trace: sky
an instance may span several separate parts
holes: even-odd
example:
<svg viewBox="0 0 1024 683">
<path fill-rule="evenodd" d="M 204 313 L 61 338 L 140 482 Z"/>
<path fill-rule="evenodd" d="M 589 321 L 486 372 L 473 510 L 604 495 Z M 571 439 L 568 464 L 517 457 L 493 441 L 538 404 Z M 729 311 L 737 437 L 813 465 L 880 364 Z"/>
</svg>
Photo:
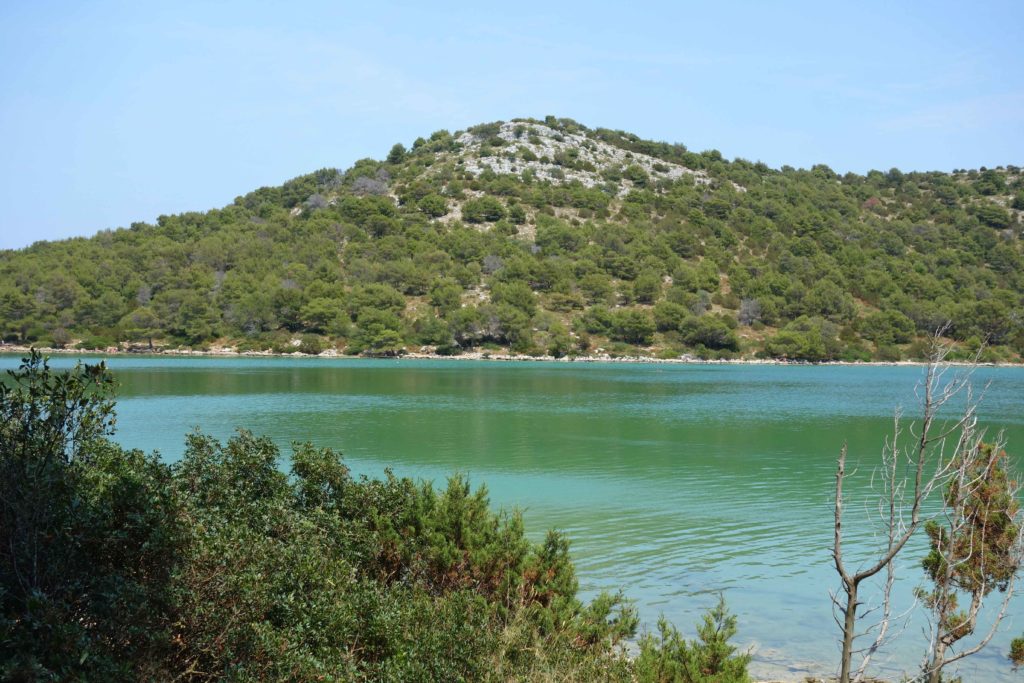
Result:
<svg viewBox="0 0 1024 683">
<path fill-rule="evenodd" d="M 995 2 L 652 2 L 395 2 L 71 2 L 0 2 L 0 249 L 19 248 L 40 240 L 86 235 L 167 214 L 225 206 L 238 195 L 325 167 L 346 168 L 361 157 L 383 158 L 394 143 L 512 117 L 568 116 L 588 126 L 622 129 L 643 136 L 778 166 L 808 167 L 821 162 L 842 173 L 874 169 L 931 170 L 1024 164 L 1024 2 Z"/>
</svg>

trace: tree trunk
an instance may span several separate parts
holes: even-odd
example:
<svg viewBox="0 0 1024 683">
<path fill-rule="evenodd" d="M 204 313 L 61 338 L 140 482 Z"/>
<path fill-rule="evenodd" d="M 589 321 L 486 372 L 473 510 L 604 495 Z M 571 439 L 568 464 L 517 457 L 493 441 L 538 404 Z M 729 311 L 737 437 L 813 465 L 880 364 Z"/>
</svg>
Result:
<svg viewBox="0 0 1024 683">
<path fill-rule="evenodd" d="M 850 683 L 850 673 L 853 643 L 856 624 L 856 613 L 858 584 L 852 581 L 844 585 L 847 595 L 847 602 L 844 615 L 843 644 L 842 648 L 841 669 L 839 683 Z"/>
<path fill-rule="evenodd" d="M 942 667 L 946 645 L 942 638 L 939 638 L 936 644 L 936 648 L 932 659 L 929 663 L 929 670 L 927 683 L 941 683 L 942 676 L 941 675 Z"/>
</svg>

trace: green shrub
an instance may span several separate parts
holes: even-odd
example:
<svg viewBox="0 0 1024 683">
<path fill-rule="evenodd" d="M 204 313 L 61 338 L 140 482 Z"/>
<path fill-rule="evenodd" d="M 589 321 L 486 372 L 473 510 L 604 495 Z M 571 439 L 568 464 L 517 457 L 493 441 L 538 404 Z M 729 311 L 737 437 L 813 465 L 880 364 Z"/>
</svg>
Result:
<svg viewBox="0 0 1024 683">
<path fill-rule="evenodd" d="M 765 343 L 765 351 L 767 355 L 787 359 L 817 362 L 837 359 L 841 351 L 841 345 L 836 336 L 836 325 L 819 318 L 810 318 L 802 316 L 790 323 Z"/>
<path fill-rule="evenodd" d="M 902 352 L 900 348 L 893 344 L 882 344 L 878 346 L 875 354 L 877 359 L 884 362 L 898 362 L 902 360 Z"/>
<path fill-rule="evenodd" d="M 303 334 L 300 339 L 300 343 L 296 350 L 304 354 L 317 355 L 324 351 L 328 345 L 326 341 L 321 336 L 314 334 Z"/>
<path fill-rule="evenodd" d="M 173 599 L 172 575 L 179 565 L 176 505 L 170 491 L 170 470 L 155 457 L 124 450 L 107 440 L 113 426 L 112 378 L 103 365 L 80 366 L 67 373 L 53 372 L 35 351 L 0 389 L 0 543 L 4 549 L 0 554 L 0 680 L 114 680 L 162 678 L 170 655 L 170 615 Z"/>
<path fill-rule="evenodd" d="M 1019 637 L 1012 640 L 1008 656 L 1015 668 L 1024 664 L 1024 637 Z"/>
<path fill-rule="evenodd" d="M 448 212 L 448 203 L 445 198 L 437 194 L 431 193 L 420 199 L 417 205 L 420 210 L 427 215 L 434 218 L 445 216 Z"/>
<path fill-rule="evenodd" d="M 116 341 L 109 337 L 87 335 L 82 337 L 80 341 L 76 344 L 76 348 L 84 350 L 103 350 L 110 347 L 118 345 Z M 37 345 L 42 346 L 48 345 L 41 341 Z"/>
<path fill-rule="evenodd" d="M 677 629 L 663 619 L 659 621 L 657 635 L 645 634 L 639 641 L 640 650 L 635 663 L 637 681 L 645 683 L 748 683 L 750 679 L 746 669 L 751 658 L 749 654 L 736 654 L 736 647 L 728 642 L 736 633 L 736 618 L 728 613 L 723 597 L 718 604 L 704 615 L 703 622 L 698 628 L 698 639 L 691 641 L 684 639 Z"/>
<path fill-rule="evenodd" d="M 466 201 L 462 207 L 462 215 L 464 220 L 470 223 L 497 222 L 506 216 L 506 212 L 501 201 L 493 197 L 485 195 L 479 198 Z"/>
</svg>

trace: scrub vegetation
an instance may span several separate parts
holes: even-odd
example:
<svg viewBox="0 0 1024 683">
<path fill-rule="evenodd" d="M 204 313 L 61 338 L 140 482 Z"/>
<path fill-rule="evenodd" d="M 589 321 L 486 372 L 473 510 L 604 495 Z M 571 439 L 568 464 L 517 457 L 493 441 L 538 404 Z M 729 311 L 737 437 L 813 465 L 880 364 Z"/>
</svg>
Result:
<svg viewBox="0 0 1024 683">
<path fill-rule="evenodd" d="M 491 511 L 484 487 L 473 491 L 465 478 L 453 477 L 443 489 L 389 474 L 382 479 L 354 478 L 335 451 L 295 444 L 287 474 L 273 441 L 241 431 L 225 444 L 199 433 L 190 434 L 184 459 L 170 466 L 156 456 L 122 449 L 110 440 L 114 424 L 113 381 L 102 364 L 57 374 L 35 353 L 0 388 L 0 681 L 675 681 L 697 683 L 744 683 L 748 658 L 729 644 L 737 625 L 721 603 L 709 613 L 691 641 L 667 623 L 637 639 L 637 613 L 621 594 L 600 594 L 587 604 L 580 600 L 567 538 L 551 531 L 540 544 L 527 540 L 519 514 Z"/>
<path fill-rule="evenodd" d="M 840 175 L 826 166 L 775 169 L 742 159 L 728 161 L 717 151 L 692 152 L 683 145 L 646 141 L 633 135 L 550 117 L 479 125 L 454 134 L 441 130 L 406 147 L 397 143 L 383 161 L 363 159 L 347 170 L 325 169 L 241 196 L 222 209 L 184 213 L 80 238 L 0 253 L 0 334 L 5 342 L 27 345 L 88 348 L 231 347 L 235 350 L 379 355 L 505 351 L 540 356 L 590 355 L 725 358 L 766 357 L 809 361 L 925 359 L 928 337 L 944 324 L 962 359 L 984 347 L 984 360 L 1019 362 L 1024 351 L 1024 259 L 1021 241 L 1024 181 L 1017 166 L 946 172 L 875 171 Z"/>
</svg>

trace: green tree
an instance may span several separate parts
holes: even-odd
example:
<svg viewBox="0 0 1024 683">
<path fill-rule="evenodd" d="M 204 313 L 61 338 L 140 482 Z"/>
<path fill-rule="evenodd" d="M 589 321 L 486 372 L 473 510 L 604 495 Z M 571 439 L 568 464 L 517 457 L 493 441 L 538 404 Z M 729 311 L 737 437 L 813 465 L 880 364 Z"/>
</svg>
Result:
<svg viewBox="0 0 1024 683">
<path fill-rule="evenodd" d="M 925 526 L 931 549 L 922 564 L 932 587 L 919 590 L 918 595 L 932 614 L 935 632 L 931 638 L 924 673 L 930 683 L 940 683 L 942 669 L 949 664 L 980 651 L 993 635 L 1012 593 L 1011 583 L 1020 569 L 1024 551 L 1017 486 L 1008 473 L 1006 452 L 994 444 L 975 441 L 970 443 L 955 457 L 953 474 L 945 490 L 943 521 L 930 520 Z M 984 599 L 993 591 L 1004 592 L 1003 607 L 996 615 L 988 633 L 978 643 L 954 653 L 952 649 L 959 641 L 975 633 Z M 961 608 L 959 596 L 967 597 L 967 604 Z"/>
<path fill-rule="evenodd" d="M 387 157 L 387 162 L 394 165 L 399 164 L 406 158 L 407 151 L 402 143 L 396 143 L 391 149 Z"/>
<path fill-rule="evenodd" d="M 397 315 L 404 311 L 406 303 L 405 297 L 390 285 L 376 284 L 354 287 L 348 298 L 348 309 L 354 320 L 361 316 L 363 311 L 386 311 Z"/>
<path fill-rule="evenodd" d="M 825 279 L 817 282 L 808 292 L 803 301 L 804 309 L 808 314 L 824 317 L 834 321 L 841 321 L 849 319 L 854 315 L 854 307 L 851 296 L 830 280 Z"/>
<path fill-rule="evenodd" d="M 568 330 L 565 326 L 560 323 L 552 326 L 550 326 L 547 347 L 547 353 L 556 358 L 560 358 L 570 354 L 573 348 L 573 342 Z"/>
<path fill-rule="evenodd" d="M 1009 308 L 1003 301 L 992 298 L 977 301 L 966 302 L 958 308 L 953 331 L 957 338 L 965 339 L 971 336 L 977 336 L 993 344 L 1001 344 L 1014 328 L 1014 320 Z"/>
<path fill-rule="evenodd" d="M 146 339 L 149 349 L 153 349 L 153 338 L 160 332 L 160 322 L 153 310 L 147 306 L 137 308 L 123 318 L 120 323 L 121 327 L 128 339 L 133 341 L 141 339 Z"/>
<path fill-rule="evenodd" d="M 613 290 L 610 278 L 605 273 L 591 273 L 580 278 L 579 285 L 589 304 L 608 304 L 613 295 Z"/>
<path fill-rule="evenodd" d="M 880 345 L 898 343 L 907 343 L 912 339 L 915 329 L 914 322 L 898 311 L 890 310 L 872 313 L 862 319 L 859 326 L 862 334 L 865 338 L 875 342 Z"/>
<path fill-rule="evenodd" d="M 0 291 L 0 331 L 4 340 L 15 338 L 19 341 L 23 342 L 27 341 L 26 336 L 29 329 L 34 326 L 33 317 L 34 308 L 29 297 L 19 290 L 12 287 L 6 287 Z"/>
<path fill-rule="evenodd" d="M 652 310 L 653 316 L 657 330 L 661 331 L 678 330 L 685 320 L 691 316 L 690 312 L 684 305 L 665 300 L 658 302 Z"/>
<path fill-rule="evenodd" d="M 655 331 L 655 325 L 650 313 L 641 309 L 625 309 L 614 313 L 611 332 L 610 336 L 615 339 L 638 345 L 650 345 Z"/>
<path fill-rule="evenodd" d="M 1009 227 L 1011 219 L 1010 214 L 1002 207 L 998 205 L 990 203 L 985 203 L 975 206 L 973 210 L 978 219 L 984 224 L 992 228 L 1001 229 Z"/>
<path fill-rule="evenodd" d="M 429 299 L 431 304 L 443 315 L 457 309 L 461 306 L 461 301 L 463 289 L 456 281 L 450 278 L 436 279 L 431 286 L 429 292 Z"/>
<path fill-rule="evenodd" d="M 364 353 L 369 355 L 392 356 L 397 355 L 403 351 L 403 326 L 401 320 L 394 313 L 384 310 L 364 308 L 360 312 L 355 329 L 352 333 L 349 340 L 349 350 L 358 353 Z"/>
<path fill-rule="evenodd" d="M 660 275 L 653 271 L 642 271 L 633 282 L 633 297 L 637 302 L 645 304 L 652 304 L 656 302 L 660 296 L 662 283 Z"/>
<path fill-rule="evenodd" d="M 497 324 L 495 330 L 497 334 L 492 336 L 492 338 L 508 343 L 511 349 L 518 352 L 530 352 L 534 351 L 531 321 L 530 315 L 520 307 L 514 306 L 508 303 L 502 303 L 493 308 L 492 316 L 496 318 Z"/>
<path fill-rule="evenodd" d="M 594 305 L 584 311 L 583 314 L 576 319 L 576 324 L 582 329 L 592 334 L 596 334 L 609 335 L 615 324 L 615 316 L 606 306 L 600 305 Z"/>
<path fill-rule="evenodd" d="M 992 195 L 999 194 L 1005 191 L 1006 187 L 1004 178 L 1000 173 L 993 169 L 987 169 L 980 174 L 978 178 L 973 184 L 975 189 L 982 195 Z"/>
<path fill-rule="evenodd" d="M 527 283 L 518 280 L 506 283 L 496 283 L 492 288 L 491 298 L 495 304 L 507 304 L 520 310 L 528 316 L 532 316 L 536 311 L 537 303 L 535 294 Z"/>
<path fill-rule="evenodd" d="M 344 302 L 338 299 L 325 297 L 319 297 L 308 300 L 301 308 L 299 313 L 302 326 L 309 331 L 327 334 L 342 334 L 346 329 L 346 319 Z"/>
<path fill-rule="evenodd" d="M 207 300 L 197 293 L 192 293 L 187 296 L 181 304 L 177 314 L 176 323 L 178 330 L 188 343 L 195 344 L 210 340 L 218 335 L 221 318 L 219 314 Z"/>
<path fill-rule="evenodd" d="M 765 343 L 765 353 L 775 357 L 818 362 L 837 358 L 840 350 L 840 344 L 836 336 L 837 331 L 834 325 L 826 321 L 802 316 L 788 324 L 779 332 Z"/>
<path fill-rule="evenodd" d="M 649 182 L 650 178 L 646 171 L 641 167 L 635 164 L 632 164 L 625 168 L 622 173 L 623 177 L 629 180 L 638 187 L 645 187 Z"/>
<path fill-rule="evenodd" d="M 508 208 L 508 217 L 511 222 L 516 225 L 521 225 L 525 223 L 527 219 L 527 214 L 525 208 L 519 204 L 511 204 Z"/>
<path fill-rule="evenodd" d="M 693 346 L 703 346 L 709 349 L 739 351 L 739 340 L 735 332 L 725 320 L 715 315 L 707 315 L 698 317 L 689 317 L 682 322 L 678 328 L 686 344 Z"/>
</svg>

